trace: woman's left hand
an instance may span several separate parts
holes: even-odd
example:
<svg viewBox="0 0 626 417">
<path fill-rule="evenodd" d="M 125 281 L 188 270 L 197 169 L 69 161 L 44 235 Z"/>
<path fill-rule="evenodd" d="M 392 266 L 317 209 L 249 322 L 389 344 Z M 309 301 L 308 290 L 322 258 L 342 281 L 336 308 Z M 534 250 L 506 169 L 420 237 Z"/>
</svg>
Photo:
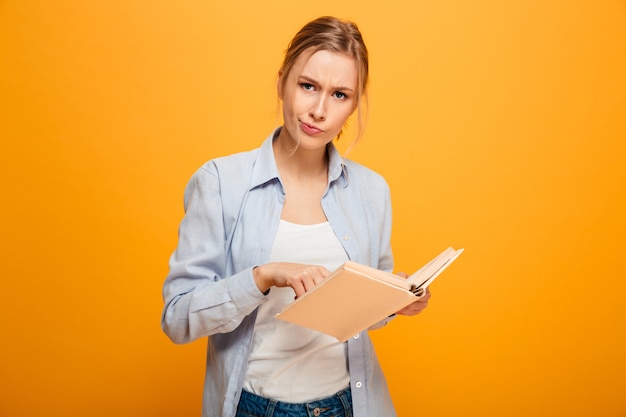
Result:
<svg viewBox="0 0 626 417">
<path fill-rule="evenodd" d="M 404 315 L 411 316 L 416 315 L 423 311 L 427 306 L 431 295 L 430 291 L 427 287 L 425 294 L 417 300 L 409 305 L 396 312 L 396 314 L 400 315 Z M 408 275 L 406 273 L 400 272 L 397 275 L 407 279 Z"/>
</svg>

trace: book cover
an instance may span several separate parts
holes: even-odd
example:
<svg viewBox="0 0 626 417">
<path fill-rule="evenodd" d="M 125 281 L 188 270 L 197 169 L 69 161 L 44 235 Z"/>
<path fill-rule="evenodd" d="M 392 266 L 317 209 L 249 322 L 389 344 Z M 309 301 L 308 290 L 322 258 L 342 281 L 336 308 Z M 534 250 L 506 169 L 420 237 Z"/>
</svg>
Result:
<svg viewBox="0 0 626 417">
<path fill-rule="evenodd" d="M 307 293 L 292 302 L 276 315 L 277 318 L 328 334 L 343 342 L 358 333 L 377 323 L 418 299 L 424 294 L 427 287 L 462 253 L 463 249 L 456 250 L 448 248 L 406 279 L 393 274 L 350 261 L 345 263 Z"/>
</svg>

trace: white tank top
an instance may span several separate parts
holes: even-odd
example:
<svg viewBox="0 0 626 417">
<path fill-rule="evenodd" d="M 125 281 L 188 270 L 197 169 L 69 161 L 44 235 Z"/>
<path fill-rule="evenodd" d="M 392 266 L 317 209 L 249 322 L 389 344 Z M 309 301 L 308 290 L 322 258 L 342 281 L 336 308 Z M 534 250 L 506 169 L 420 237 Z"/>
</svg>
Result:
<svg viewBox="0 0 626 417">
<path fill-rule="evenodd" d="M 259 308 L 253 336 L 253 345 L 244 382 L 244 389 L 257 395 L 285 402 L 307 402 L 332 395 L 349 386 L 346 346 L 330 336 L 273 318 L 275 314 L 281 311 L 285 305 L 293 301 L 295 294 L 291 288 L 272 287 L 268 295 L 269 300 Z M 312 225 L 294 224 L 281 220 L 270 257 L 270 262 L 291 262 L 321 265 L 332 271 L 345 262 L 348 258 L 328 222 Z"/>
</svg>

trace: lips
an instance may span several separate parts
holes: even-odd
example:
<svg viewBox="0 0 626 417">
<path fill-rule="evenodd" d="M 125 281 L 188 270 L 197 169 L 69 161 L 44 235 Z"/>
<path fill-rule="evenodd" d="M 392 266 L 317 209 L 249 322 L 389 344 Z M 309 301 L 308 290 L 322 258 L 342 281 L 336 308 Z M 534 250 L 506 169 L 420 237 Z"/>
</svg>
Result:
<svg viewBox="0 0 626 417">
<path fill-rule="evenodd" d="M 324 132 L 323 131 L 323 130 L 313 125 L 300 121 L 300 126 L 301 128 L 304 132 L 305 133 L 309 135 L 316 135 Z"/>
</svg>

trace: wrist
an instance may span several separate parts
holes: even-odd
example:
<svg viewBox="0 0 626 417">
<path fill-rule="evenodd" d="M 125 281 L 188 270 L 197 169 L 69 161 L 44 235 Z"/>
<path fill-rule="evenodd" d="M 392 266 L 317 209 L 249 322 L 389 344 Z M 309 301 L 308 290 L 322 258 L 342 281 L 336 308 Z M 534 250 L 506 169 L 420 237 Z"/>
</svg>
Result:
<svg viewBox="0 0 626 417">
<path fill-rule="evenodd" d="M 268 282 L 267 278 L 266 278 L 263 270 L 263 266 L 255 266 L 252 270 L 253 278 L 258 289 L 263 293 L 267 295 L 271 286 L 271 282 Z"/>
</svg>

